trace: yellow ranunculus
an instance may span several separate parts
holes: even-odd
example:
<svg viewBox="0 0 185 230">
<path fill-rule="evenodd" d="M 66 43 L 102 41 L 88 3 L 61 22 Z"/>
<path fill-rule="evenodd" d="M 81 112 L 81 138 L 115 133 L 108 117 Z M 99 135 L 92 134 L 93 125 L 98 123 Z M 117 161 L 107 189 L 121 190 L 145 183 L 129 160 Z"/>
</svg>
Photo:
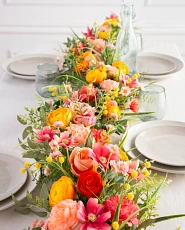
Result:
<svg viewBox="0 0 185 230">
<path fill-rule="evenodd" d="M 86 81 L 89 83 L 94 83 L 98 84 L 102 82 L 104 81 L 102 80 L 105 80 L 107 76 L 106 69 L 107 68 L 102 67 L 104 68 L 102 68 L 91 70 L 86 74 Z"/>
<path fill-rule="evenodd" d="M 117 105 L 113 105 L 112 106 L 111 101 L 109 101 L 106 103 L 107 111 L 108 111 L 107 115 L 109 118 L 113 118 L 113 115 L 117 115 L 118 119 L 119 118 L 121 114 L 120 115 L 120 110 L 118 105 L 116 104 Z"/>
<path fill-rule="evenodd" d="M 72 112 L 67 108 L 59 108 L 49 113 L 46 120 L 47 125 L 53 127 L 53 124 L 58 121 L 62 122 L 62 128 L 65 129 L 70 122 L 70 121 L 72 118 Z"/>
<path fill-rule="evenodd" d="M 128 66 L 124 63 L 120 61 L 115 61 L 112 63 L 112 67 L 113 66 L 117 68 L 125 74 L 129 74 L 129 70 Z"/>
<path fill-rule="evenodd" d="M 53 183 L 50 191 L 49 200 L 50 206 L 52 206 L 52 207 L 59 203 L 61 201 L 67 199 L 74 199 L 76 195 L 74 187 L 74 183 L 73 182 L 69 177 L 63 176 L 62 176 L 59 180 Z"/>
<path fill-rule="evenodd" d="M 108 35 L 108 32 L 102 31 L 101 30 L 98 34 L 98 38 L 102 39 L 106 39 Z"/>
<path fill-rule="evenodd" d="M 103 24 L 104 25 L 110 25 L 117 26 L 118 24 L 118 19 L 116 18 L 110 18 L 106 20 Z"/>
</svg>

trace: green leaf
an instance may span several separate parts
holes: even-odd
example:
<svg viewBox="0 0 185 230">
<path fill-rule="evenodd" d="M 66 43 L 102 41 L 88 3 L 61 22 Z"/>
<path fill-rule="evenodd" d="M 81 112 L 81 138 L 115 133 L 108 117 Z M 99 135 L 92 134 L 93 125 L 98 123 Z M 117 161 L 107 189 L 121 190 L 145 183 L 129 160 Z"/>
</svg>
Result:
<svg viewBox="0 0 185 230">
<path fill-rule="evenodd" d="M 122 176 L 116 176 L 118 177 L 114 178 L 114 181 L 117 183 L 124 183 L 124 177 Z"/>
<path fill-rule="evenodd" d="M 31 210 L 33 213 L 40 217 L 46 217 L 47 216 L 47 212 L 38 212 Z"/>
<path fill-rule="evenodd" d="M 125 128 L 121 127 L 123 126 L 118 126 L 117 128 L 118 132 L 124 134 L 126 132 Z"/>
<path fill-rule="evenodd" d="M 19 143 L 21 147 L 25 150 L 27 150 L 28 146 L 27 147 L 24 143 L 23 145 L 23 142 L 18 138 Z"/>
<path fill-rule="evenodd" d="M 27 123 L 24 119 L 17 115 L 17 119 L 21 124 L 26 125 Z"/>
<path fill-rule="evenodd" d="M 41 230 L 41 227 L 35 227 L 37 228 L 32 228 L 32 230 Z"/>
<path fill-rule="evenodd" d="M 147 219 L 147 220 L 140 224 L 136 229 L 136 230 L 145 229 L 149 226 L 153 224 L 155 220 L 153 219 Z"/>
<path fill-rule="evenodd" d="M 38 154 L 40 153 L 33 151 L 28 151 L 23 155 L 21 156 L 24 158 L 30 158 L 37 159 L 38 158 Z"/>
<path fill-rule="evenodd" d="M 23 131 L 22 138 L 24 139 L 32 132 L 32 128 L 33 127 L 29 126 Z"/>
<path fill-rule="evenodd" d="M 26 204 L 23 203 L 17 200 L 13 194 L 12 193 L 12 198 L 15 204 L 20 207 L 26 207 Z"/>
<path fill-rule="evenodd" d="M 37 148 L 37 143 L 34 142 L 29 139 L 31 138 L 27 138 L 27 142 L 30 148 L 34 149 Z"/>
<path fill-rule="evenodd" d="M 31 209 L 30 208 L 26 208 L 24 209 L 18 210 L 16 209 L 17 212 L 23 215 L 28 215 L 30 213 Z"/>
<path fill-rule="evenodd" d="M 176 214 L 178 215 L 174 215 L 159 217 L 154 219 L 155 221 L 154 222 L 156 223 L 168 220 L 178 218 L 185 217 L 185 214 Z"/>
<path fill-rule="evenodd" d="M 32 197 L 32 194 L 27 191 L 26 196 L 27 199 L 29 203 L 34 204 L 35 204 L 35 203 Z"/>
<path fill-rule="evenodd" d="M 49 192 L 46 184 L 44 183 L 42 186 L 40 193 L 40 198 L 43 199 L 47 200 L 49 196 Z"/>
</svg>

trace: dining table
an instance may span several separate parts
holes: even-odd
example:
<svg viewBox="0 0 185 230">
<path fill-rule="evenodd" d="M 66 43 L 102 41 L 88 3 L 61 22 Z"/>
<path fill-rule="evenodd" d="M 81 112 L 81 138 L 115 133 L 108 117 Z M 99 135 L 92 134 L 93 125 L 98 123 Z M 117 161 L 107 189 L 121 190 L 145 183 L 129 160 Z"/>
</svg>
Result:
<svg viewBox="0 0 185 230">
<path fill-rule="evenodd" d="M 0 102 L 0 153 L 5 154 L 9 154 L 13 156 L 17 154 L 21 154 L 22 150 L 18 142 L 18 138 L 20 138 L 25 127 L 17 121 L 17 115 L 26 113 L 24 107 L 32 108 L 37 106 L 35 94 L 37 93 L 35 89 L 35 81 L 21 79 L 10 76 L 1 70 L 0 73 L 0 93 L 1 97 Z M 163 86 L 166 92 L 167 106 L 165 117 L 162 120 L 185 122 L 185 71 L 184 67 L 181 71 L 170 77 L 158 80 L 156 84 Z M 161 216 L 171 215 L 185 213 L 185 175 L 181 174 L 173 174 L 169 173 L 167 177 L 171 182 L 169 185 L 161 189 L 160 194 L 161 198 L 157 202 L 157 213 Z M 31 212 L 29 215 L 22 215 L 16 212 L 16 207 L 14 204 L 13 206 L 1 211 L 0 212 L 0 230 L 20 230 L 27 229 L 32 223 L 34 219 L 42 219 Z M 183 61 L 182 57 L 179 50 L 175 44 L 155 42 L 147 46 L 142 52 L 151 52 L 164 54 L 173 56 Z M 161 230 L 170 230 L 185 229 L 185 218 L 178 218 L 175 219 L 159 223 L 152 227 L 146 229 Z M 39 193 L 37 186 L 33 192 L 34 196 Z M 166 173 L 155 171 L 160 176 L 165 176 Z M 143 80 L 143 83 L 146 84 L 155 80 Z"/>
</svg>

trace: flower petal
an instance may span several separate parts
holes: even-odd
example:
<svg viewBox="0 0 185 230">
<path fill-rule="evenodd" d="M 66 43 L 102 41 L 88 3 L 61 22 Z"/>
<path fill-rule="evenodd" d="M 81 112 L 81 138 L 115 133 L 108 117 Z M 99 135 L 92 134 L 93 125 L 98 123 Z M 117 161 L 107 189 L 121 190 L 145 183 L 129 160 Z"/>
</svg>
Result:
<svg viewBox="0 0 185 230">
<path fill-rule="evenodd" d="M 87 221 L 87 213 L 85 209 L 84 205 L 82 201 L 79 201 L 77 204 L 77 219 L 82 222 L 82 223 Z M 83 229 L 82 226 L 81 228 Z"/>
<path fill-rule="evenodd" d="M 96 218 L 95 223 L 102 223 L 106 222 L 110 217 L 111 219 L 111 212 L 110 211 L 105 213 L 104 213 L 97 217 L 97 220 Z"/>
<path fill-rule="evenodd" d="M 88 214 L 91 213 L 95 214 L 97 216 L 103 212 L 104 208 L 104 206 L 99 204 L 98 203 L 98 199 L 96 198 L 90 198 L 87 203 L 87 210 Z"/>
</svg>

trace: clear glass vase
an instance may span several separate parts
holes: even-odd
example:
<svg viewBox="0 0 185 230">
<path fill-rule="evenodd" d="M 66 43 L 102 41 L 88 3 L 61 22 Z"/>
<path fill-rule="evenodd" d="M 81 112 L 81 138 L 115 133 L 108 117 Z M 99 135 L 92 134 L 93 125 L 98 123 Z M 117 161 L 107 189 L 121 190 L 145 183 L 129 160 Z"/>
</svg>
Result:
<svg viewBox="0 0 185 230">
<path fill-rule="evenodd" d="M 118 60 L 123 62 L 128 66 L 130 71 L 129 76 L 130 76 L 134 75 L 137 71 L 137 62 L 138 50 L 137 39 L 134 30 L 133 25 L 133 21 L 132 21 L 134 16 L 133 5 L 123 5 L 123 9 L 121 13 L 122 22 L 122 26 L 118 35 L 116 45 L 116 50 L 114 58 L 114 60 Z"/>
</svg>

